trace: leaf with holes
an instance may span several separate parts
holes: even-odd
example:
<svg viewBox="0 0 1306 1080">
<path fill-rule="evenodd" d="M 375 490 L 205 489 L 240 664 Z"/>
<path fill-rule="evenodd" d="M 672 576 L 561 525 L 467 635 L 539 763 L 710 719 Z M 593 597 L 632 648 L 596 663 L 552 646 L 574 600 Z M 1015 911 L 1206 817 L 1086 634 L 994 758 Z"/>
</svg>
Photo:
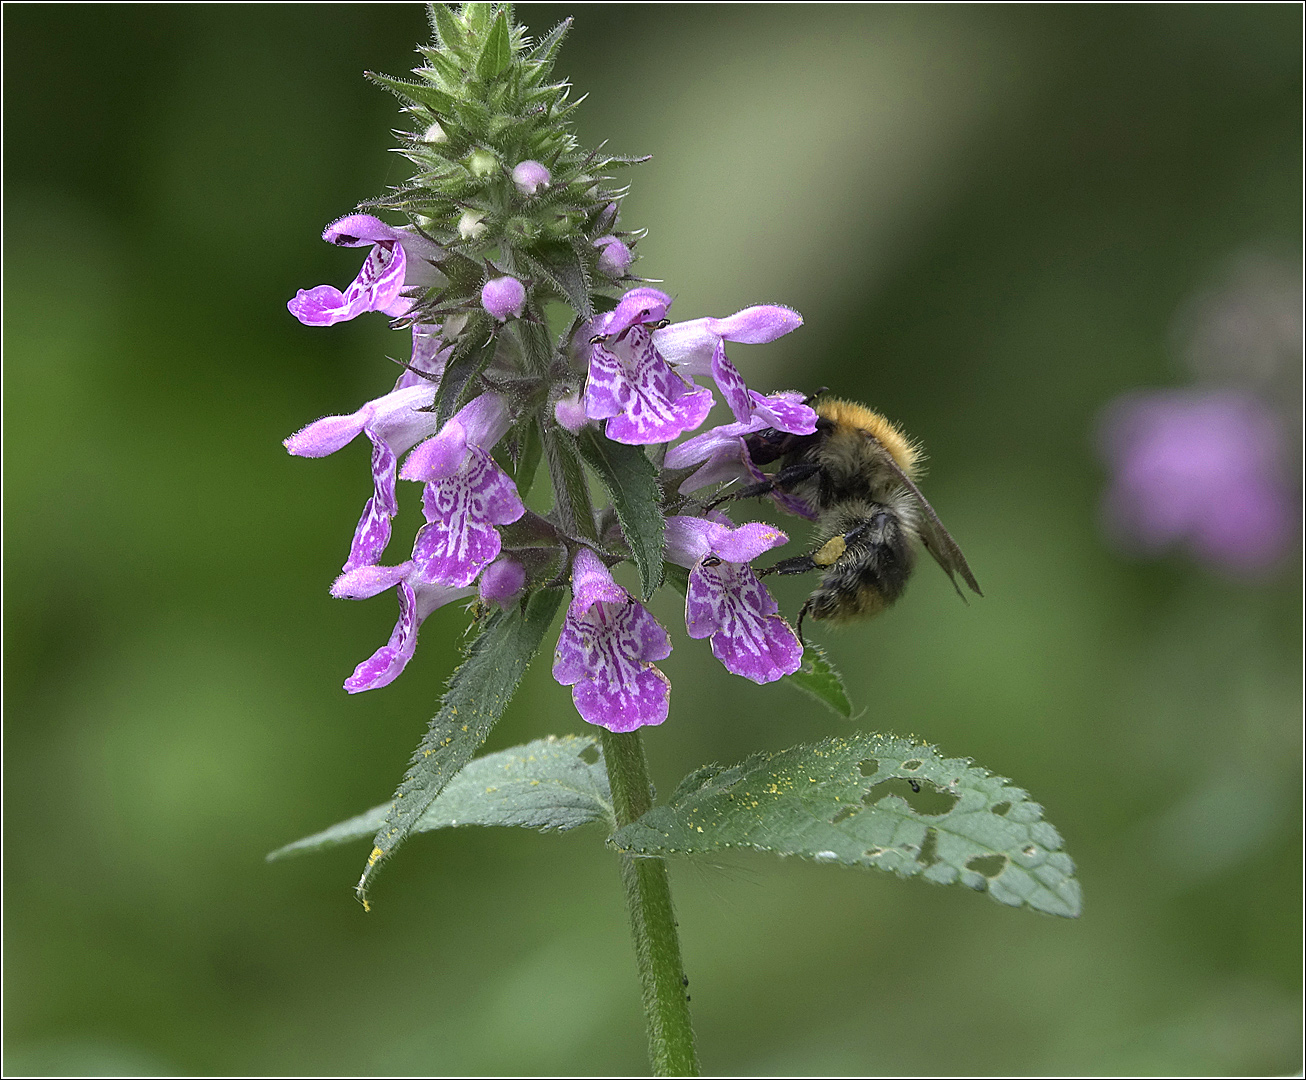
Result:
<svg viewBox="0 0 1306 1080">
<path fill-rule="evenodd" d="M 708 767 L 689 775 L 674 792 L 669 805 L 656 807 L 612 836 L 618 850 L 641 855 L 697 854 L 742 847 L 805 856 L 818 861 L 879 868 L 944 884 L 959 882 L 1004 903 L 1068 917 L 1081 914 L 1080 887 L 1060 836 L 1026 792 L 964 759 L 945 758 L 929 745 L 898 737 L 863 734 L 752 756 L 733 768 Z"/>
<path fill-rule="evenodd" d="M 847 693 L 840 673 L 830 662 L 825 652 L 821 647 L 809 643 L 804 646 L 802 665 L 798 671 L 784 677 L 782 681 L 816 700 L 844 718 L 852 718 L 852 705 Z"/>
<path fill-rule="evenodd" d="M 452 778 L 469 762 L 503 712 L 553 620 L 562 597 L 562 589 L 540 589 L 527 602 L 495 615 L 469 648 L 465 660 L 452 676 L 439 710 L 422 739 L 374 837 L 374 846 L 355 891 L 366 905 L 366 891 L 382 860 L 393 854 Z"/>
<path fill-rule="evenodd" d="M 473 760 L 450 781 L 412 827 L 413 833 L 466 825 L 512 826 L 563 832 L 600 819 L 615 827 L 609 784 L 596 737 L 570 735 L 561 737 L 551 736 Z M 372 836 L 382 826 L 391 804 L 386 803 L 268 854 L 269 861 L 300 853 L 319 850 Z"/>
</svg>

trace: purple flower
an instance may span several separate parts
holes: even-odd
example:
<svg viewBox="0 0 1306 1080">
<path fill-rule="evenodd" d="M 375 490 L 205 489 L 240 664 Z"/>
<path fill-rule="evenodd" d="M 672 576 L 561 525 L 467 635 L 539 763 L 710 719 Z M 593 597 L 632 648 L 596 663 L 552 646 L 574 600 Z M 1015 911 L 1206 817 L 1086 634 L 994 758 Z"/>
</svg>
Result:
<svg viewBox="0 0 1306 1080">
<path fill-rule="evenodd" d="M 668 450 L 663 463 L 667 468 L 680 469 L 698 465 L 698 469 L 681 483 L 678 491 L 686 493 L 702 488 L 740 479 L 761 482 L 768 478 L 752 460 L 745 442 L 745 436 L 775 425 L 758 410 L 748 422 L 723 425 L 711 429 Z M 775 490 L 771 495 L 779 505 L 789 512 L 813 520 L 818 516 L 802 499 Z M 784 392 L 770 396 L 799 407 L 804 397 L 796 392 Z"/>
<path fill-rule="evenodd" d="M 323 233 L 323 239 L 336 245 L 353 247 L 373 245 L 355 281 L 343 293 L 331 285 L 322 285 L 309 290 L 300 290 L 287 306 L 293 315 L 306 325 L 325 326 L 352 319 L 365 312 L 380 311 L 393 317 L 405 314 L 411 306 L 411 300 L 402 293 L 408 287 L 442 284 L 445 280 L 433 264 L 445 254 L 440 246 L 413 231 L 393 228 L 372 215 L 352 214 L 333 222 Z"/>
<path fill-rule="evenodd" d="M 495 526 L 515 522 L 526 512 L 513 482 L 493 460 L 488 452 L 508 430 L 510 423 L 507 406 L 499 394 L 482 393 L 447 422 L 440 432 L 417 447 L 405 460 L 400 477 L 424 482 L 423 509 L 427 524 L 418 531 L 412 557 L 425 581 L 451 587 L 468 586 L 486 565 L 498 557 L 502 544 Z"/>
<path fill-rule="evenodd" d="M 791 309 L 777 305 L 759 305 L 746 308 L 725 319 L 703 318 L 669 325 L 653 332 L 654 344 L 662 356 L 679 372 L 690 377 L 711 375 L 740 424 L 761 416 L 769 427 L 796 434 L 810 434 L 815 432 L 816 412 L 789 393 L 762 395 L 748 389 L 741 375 L 725 354 L 724 341 L 766 344 L 802 326 L 802 317 Z"/>
<path fill-rule="evenodd" d="M 398 676 L 414 654 L 419 627 L 429 614 L 447 603 L 473 595 L 473 588 L 449 588 L 424 581 L 411 560 L 395 567 L 363 566 L 340 575 L 331 588 L 332 596 L 354 599 L 368 598 L 393 587 L 397 589 L 400 611 L 399 618 L 388 642 L 357 667 L 343 687 L 351 694 L 386 686 Z"/>
<path fill-rule="evenodd" d="M 452 337 L 457 335 L 452 333 L 449 339 L 445 338 L 439 325 L 414 324 L 412 328 L 413 344 L 409 365 L 399 377 L 395 389 L 421 385 L 437 387 L 446 364 L 453 351 Z"/>
<path fill-rule="evenodd" d="M 592 419 L 609 419 L 604 431 L 609 439 L 628 444 L 664 443 L 702 424 L 713 404 L 710 390 L 697 387 L 681 378 L 658 352 L 646 324 L 663 320 L 671 298 L 653 288 L 641 287 L 627 292 L 615 310 L 597 318 L 593 329 L 604 339 L 594 344 L 589 354 L 589 374 L 585 392 L 586 414 Z"/>
<path fill-rule="evenodd" d="M 539 162 L 527 159 L 517 164 L 513 169 L 511 175 L 514 184 L 520 193 L 527 196 L 534 196 L 540 188 L 547 188 L 552 180 L 549 170 Z"/>
<path fill-rule="evenodd" d="M 662 723 L 668 715 L 669 679 L 651 662 L 664 659 L 672 652 L 668 635 L 655 619 L 623 588 L 616 584 L 607 568 L 594 553 L 582 547 L 574 558 L 572 580 L 573 595 L 556 648 L 553 676 L 561 685 L 572 686 L 573 701 L 583 720 L 619 733 Z"/>
<path fill-rule="evenodd" d="M 666 522 L 667 559 L 691 569 L 686 601 L 686 626 L 691 638 L 711 637 L 712 652 L 730 672 L 760 684 L 770 683 L 799 669 L 803 649 L 791 626 L 777 614 L 778 605 L 748 564 L 764 552 L 788 541 L 785 534 L 768 525 L 753 522 L 734 529 L 722 515 L 719 521 L 687 516 L 672 516 Z"/>
<path fill-rule="evenodd" d="M 592 246 L 599 250 L 598 268 L 603 275 L 613 278 L 621 278 L 630 267 L 634 257 L 629 247 L 616 236 L 608 235 L 596 239 Z"/>
<path fill-rule="evenodd" d="M 1286 439 L 1276 413 L 1260 399 L 1234 390 L 1178 391 L 1127 394 L 1106 409 L 1099 426 L 1099 449 L 1113 476 L 1102 507 L 1108 532 L 1125 549 L 1150 554 L 1182 543 L 1201 561 L 1233 572 L 1254 572 L 1268 568 L 1288 551 L 1295 533 L 1296 505 L 1285 476 Z"/>
<path fill-rule="evenodd" d="M 522 282 L 511 276 L 502 276 L 488 280 L 481 291 L 482 307 L 498 321 L 503 323 L 510 317 L 520 317 L 524 309 L 526 300 L 526 290 Z"/>
<path fill-rule="evenodd" d="M 293 456 L 325 457 L 344 447 L 360 434 L 366 434 L 372 444 L 373 495 L 367 502 L 354 534 L 348 559 L 343 568 L 345 573 L 378 563 L 390 539 L 392 519 L 398 510 L 395 488 L 397 458 L 436 431 L 435 414 L 424 410 L 434 401 L 436 385 L 413 375 L 414 381 L 368 403 L 350 416 L 330 416 L 319 419 L 285 440 L 284 445 Z"/>
</svg>

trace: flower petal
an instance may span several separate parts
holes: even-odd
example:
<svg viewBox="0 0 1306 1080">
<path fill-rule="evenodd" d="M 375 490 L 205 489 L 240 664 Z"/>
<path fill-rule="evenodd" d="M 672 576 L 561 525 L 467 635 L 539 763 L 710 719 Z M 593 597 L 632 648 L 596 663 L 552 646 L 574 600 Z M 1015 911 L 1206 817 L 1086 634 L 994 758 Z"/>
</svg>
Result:
<svg viewBox="0 0 1306 1080">
<path fill-rule="evenodd" d="M 628 592 L 615 582 L 608 568 L 594 552 L 587 548 L 580 548 L 573 559 L 572 570 L 573 601 L 568 609 L 579 616 L 595 604 L 601 602 L 623 603 L 630 598 Z"/>
<path fill-rule="evenodd" d="M 619 335 L 631 327 L 644 323 L 657 322 L 665 318 L 666 312 L 672 301 L 670 296 L 654 288 L 643 286 L 625 292 L 614 311 L 598 318 L 598 332 L 610 336 Z"/>
<path fill-rule="evenodd" d="M 497 557 L 501 549 L 501 540 L 494 526 L 517 520 L 526 511 L 512 482 L 484 451 L 477 447 L 469 447 L 466 461 L 462 469 L 453 475 L 427 483 L 423 493 L 423 510 L 428 523 L 420 529 L 412 552 L 423 581 L 454 587 L 469 585 L 486 565 Z"/>
<path fill-rule="evenodd" d="M 371 565 L 361 566 L 340 575 L 333 584 L 330 591 L 332 596 L 339 598 L 360 599 L 370 598 L 394 586 L 408 576 L 414 567 L 410 560 L 394 567 Z"/>
<path fill-rule="evenodd" d="M 801 662 L 802 648 L 793 631 L 783 619 L 776 615 L 777 604 L 749 566 L 742 563 L 723 562 L 713 566 L 700 564 L 691 571 L 686 600 L 686 626 L 691 638 L 711 637 L 713 653 L 732 672 L 758 683 L 769 683 L 797 670 Z"/>
<path fill-rule="evenodd" d="M 711 362 L 711 375 L 727 404 L 734 414 L 737 422 L 743 424 L 750 420 L 753 412 L 753 403 L 748 389 L 740 373 L 727 358 L 722 341 L 718 340 L 713 350 Z"/>
<path fill-rule="evenodd" d="M 412 587 L 406 581 L 400 581 L 397 586 L 399 597 L 400 615 L 388 642 L 355 668 L 354 673 L 344 682 L 344 688 L 351 694 L 382 687 L 393 681 L 403 670 L 415 651 L 418 625 L 415 596 Z"/>
</svg>

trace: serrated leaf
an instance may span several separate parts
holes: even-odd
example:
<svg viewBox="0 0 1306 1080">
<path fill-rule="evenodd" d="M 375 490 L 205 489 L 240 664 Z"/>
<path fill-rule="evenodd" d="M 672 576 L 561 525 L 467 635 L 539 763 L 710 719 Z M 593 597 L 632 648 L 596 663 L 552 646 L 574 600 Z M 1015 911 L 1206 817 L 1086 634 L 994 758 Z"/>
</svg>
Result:
<svg viewBox="0 0 1306 1080">
<path fill-rule="evenodd" d="M 506 69 L 511 59 L 511 44 L 509 28 L 506 12 L 500 11 L 489 31 L 485 43 L 477 60 L 477 75 L 484 80 L 493 79 Z"/>
<path fill-rule="evenodd" d="M 640 574 L 642 599 L 647 601 L 662 582 L 665 521 L 661 511 L 661 493 L 656 470 L 641 448 L 613 442 L 593 428 L 585 430 L 577 439 L 582 456 L 595 470 L 612 500 L 624 535 Z"/>
<path fill-rule="evenodd" d="M 415 833 L 469 825 L 525 827 L 544 831 L 566 831 L 600 819 L 615 827 L 610 791 L 597 737 L 569 735 L 560 737 L 552 736 L 474 759 L 451 779 L 411 830 Z M 372 836 L 382 826 L 391 804 L 387 803 L 283 847 L 267 855 L 268 861 L 327 848 Z"/>
<path fill-rule="evenodd" d="M 496 614 L 468 650 L 465 660 L 451 678 L 440 708 L 419 745 L 373 840 L 374 846 L 355 890 L 366 905 L 366 891 L 380 863 L 397 849 L 453 777 L 467 764 L 506 708 L 555 615 L 562 596 L 561 589 L 542 589 L 533 594 L 527 603 Z"/>
<path fill-rule="evenodd" d="M 802 665 L 798 671 L 784 677 L 782 681 L 816 700 L 844 718 L 852 717 L 852 705 L 840 674 L 830 662 L 826 653 L 821 647 L 808 643 L 804 647 Z"/>
<path fill-rule="evenodd" d="M 943 758 L 929 745 L 898 737 L 861 734 L 753 756 L 733 768 L 703 768 L 681 782 L 669 805 L 656 807 L 615 834 L 611 842 L 621 851 L 642 855 L 699 854 L 729 848 L 749 848 L 849 865 L 874 867 L 943 884 L 958 882 L 985 892 L 999 902 L 1072 918 L 1081 914 L 1081 894 L 1071 858 L 1062 850 L 1062 839 L 1027 793 L 965 759 Z"/>
</svg>

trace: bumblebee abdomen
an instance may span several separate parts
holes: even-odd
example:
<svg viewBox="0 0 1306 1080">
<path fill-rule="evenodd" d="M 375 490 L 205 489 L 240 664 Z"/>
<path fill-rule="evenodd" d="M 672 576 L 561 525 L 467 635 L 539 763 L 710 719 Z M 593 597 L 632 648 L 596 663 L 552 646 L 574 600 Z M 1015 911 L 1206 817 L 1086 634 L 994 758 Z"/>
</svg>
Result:
<svg viewBox="0 0 1306 1080">
<path fill-rule="evenodd" d="M 820 553 L 835 555 L 842 540 L 842 552 L 828 565 L 810 599 L 809 610 L 812 618 L 839 623 L 875 615 L 895 602 L 902 593 L 914 565 L 915 553 L 902 517 L 890 507 L 873 504 L 858 508 L 856 515 L 840 514 L 833 526 L 834 536 L 821 547 L 814 558 L 821 566 Z"/>
</svg>

